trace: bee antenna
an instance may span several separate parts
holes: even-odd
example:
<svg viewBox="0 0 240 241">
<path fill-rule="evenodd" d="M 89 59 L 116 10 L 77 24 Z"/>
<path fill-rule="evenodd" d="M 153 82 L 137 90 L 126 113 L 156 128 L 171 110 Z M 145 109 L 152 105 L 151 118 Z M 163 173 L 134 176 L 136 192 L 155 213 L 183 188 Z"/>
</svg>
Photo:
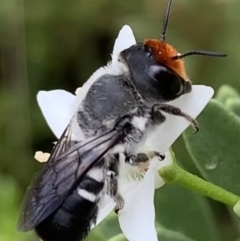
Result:
<svg viewBox="0 0 240 241">
<path fill-rule="evenodd" d="M 167 8 L 166 9 L 164 18 L 163 23 L 162 31 L 160 37 L 160 41 L 165 42 L 165 36 L 168 23 L 169 15 L 171 6 L 172 0 L 168 0 Z"/>
<path fill-rule="evenodd" d="M 182 54 L 178 54 L 178 55 L 172 57 L 172 59 L 176 60 L 179 59 L 183 58 L 187 56 L 194 55 L 202 55 L 216 57 L 225 57 L 228 55 L 221 53 L 208 51 L 194 50 L 195 51 L 190 51 Z"/>
</svg>

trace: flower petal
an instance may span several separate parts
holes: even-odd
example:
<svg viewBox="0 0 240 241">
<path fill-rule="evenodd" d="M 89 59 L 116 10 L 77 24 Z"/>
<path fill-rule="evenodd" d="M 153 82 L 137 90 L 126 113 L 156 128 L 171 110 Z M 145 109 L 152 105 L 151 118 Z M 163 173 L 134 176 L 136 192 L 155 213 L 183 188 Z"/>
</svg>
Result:
<svg viewBox="0 0 240 241">
<path fill-rule="evenodd" d="M 134 35 L 130 26 L 126 25 L 124 25 L 120 31 L 114 45 L 112 56 L 112 61 L 118 61 L 119 54 L 124 50 L 130 47 L 135 44 L 136 44 L 136 41 Z"/>
<path fill-rule="evenodd" d="M 130 47 L 135 44 L 136 44 L 136 41 L 131 28 L 127 25 L 125 25 L 120 31 L 118 36 L 115 42 L 113 51 L 112 56 L 112 62 L 107 66 L 114 72 L 112 73 L 119 75 L 129 71 L 125 64 L 120 61 L 119 60 L 119 54 L 124 50 Z"/>
<path fill-rule="evenodd" d="M 53 90 L 51 91 L 39 91 L 37 95 L 37 99 L 38 103 L 43 115 L 47 122 L 49 126 L 57 138 L 60 138 L 61 135 L 71 119 L 75 111 L 75 106 L 76 96 L 66 91 L 62 90 Z"/>
<path fill-rule="evenodd" d="M 158 151 L 164 153 L 168 150 L 175 141 L 190 124 L 186 119 L 180 117 L 167 114 L 163 113 L 166 117 L 166 121 L 162 124 L 158 126 L 156 130 L 147 140 L 147 145 L 153 150 Z M 196 118 L 201 112 L 207 104 L 213 95 L 214 91 L 211 87 L 200 85 L 194 85 L 191 93 L 184 95 L 177 99 L 167 103 L 173 105 L 179 108 L 184 112 L 191 116 L 191 117 Z M 200 130 L 201 132 L 201 125 Z"/>
<path fill-rule="evenodd" d="M 136 187 L 127 193 L 124 197 L 125 201 L 125 205 L 123 210 L 119 211 L 119 220 L 120 226 L 127 239 L 130 241 L 145 241 L 147 240 L 152 241 L 156 241 L 158 240 L 156 231 L 155 226 L 155 220 L 154 197 L 154 190 L 155 192 L 154 183 L 154 171 L 151 169 L 149 169 L 144 178 Z"/>
</svg>

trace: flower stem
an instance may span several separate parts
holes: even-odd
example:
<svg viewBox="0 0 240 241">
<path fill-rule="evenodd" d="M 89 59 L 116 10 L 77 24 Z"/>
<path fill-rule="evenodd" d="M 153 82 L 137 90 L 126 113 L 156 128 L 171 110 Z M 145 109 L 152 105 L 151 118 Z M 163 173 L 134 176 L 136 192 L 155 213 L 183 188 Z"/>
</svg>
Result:
<svg viewBox="0 0 240 241">
<path fill-rule="evenodd" d="M 186 188 L 190 189 L 199 193 L 205 196 L 209 197 L 213 199 L 221 202 L 227 205 L 233 206 L 239 202 L 240 198 L 240 197 L 222 188 L 204 180 L 195 175 L 192 174 L 184 170 L 175 164 L 173 165 L 167 166 L 159 170 L 159 173 L 166 183 L 173 183 Z"/>
</svg>

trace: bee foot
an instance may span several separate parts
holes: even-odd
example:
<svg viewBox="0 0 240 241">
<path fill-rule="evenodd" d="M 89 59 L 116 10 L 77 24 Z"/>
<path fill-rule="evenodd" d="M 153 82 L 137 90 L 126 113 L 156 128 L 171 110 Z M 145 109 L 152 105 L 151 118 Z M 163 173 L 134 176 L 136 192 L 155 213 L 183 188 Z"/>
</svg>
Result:
<svg viewBox="0 0 240 241">
<path fill-rule="evenodd" d="M 114 210 L 117 215 L 121 209 L 122 210 L 124 207 L 124 202 L 125 204 L 124 200 L 120 194 L 117 194 L 114 198 L 114 200 L 116 203 L 117 204 Z"/>
<path fill-rule="evenodd" d="M 165 154 L 164 154 L 154 151 L 154 156 L 155 156 L 159 157 L 159 161 L 163 161 L 165 158 Z"/>
</svg>

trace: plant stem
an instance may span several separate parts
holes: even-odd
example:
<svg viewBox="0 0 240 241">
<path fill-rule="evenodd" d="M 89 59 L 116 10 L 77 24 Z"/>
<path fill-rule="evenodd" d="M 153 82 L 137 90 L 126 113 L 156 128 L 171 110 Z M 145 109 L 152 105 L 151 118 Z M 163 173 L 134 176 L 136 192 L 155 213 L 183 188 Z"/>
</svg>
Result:
<svg viewBox="0 0 240 241">
<path fill-rule="evenodd" d="M 184 170 L 175 164 L 176 165 L 173 165 L 167 166 L 159 170 L 159 173 L 166 183 L 173 183 L 186 188 L 190 189 L 199 193 L 205 196 L 209 197 L 213 199 L 221 202 L 227 205 L 234 206 L 240 199 L 240 197 L 222 188 L 204 180 L 195 175 L 192 174 Z"/>
</svg>

